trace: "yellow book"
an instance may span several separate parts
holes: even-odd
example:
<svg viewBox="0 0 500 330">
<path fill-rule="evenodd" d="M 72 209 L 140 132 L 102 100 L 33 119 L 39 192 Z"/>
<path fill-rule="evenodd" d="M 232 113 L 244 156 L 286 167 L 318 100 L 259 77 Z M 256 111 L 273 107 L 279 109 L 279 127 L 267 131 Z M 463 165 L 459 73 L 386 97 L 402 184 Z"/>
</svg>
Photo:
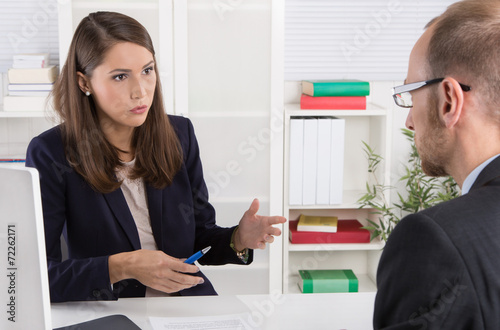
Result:
<svg viewBox="0 0 500 330">
<path fill-rule="evenodd" d="M 338 217 L 334 216 L 313 216 L 301 215 L 299 219 L 297 227 L 297 231 L 320 232 L 328 232 L 333 233 L 337 232 L 337 227 Z"/>
</svg>

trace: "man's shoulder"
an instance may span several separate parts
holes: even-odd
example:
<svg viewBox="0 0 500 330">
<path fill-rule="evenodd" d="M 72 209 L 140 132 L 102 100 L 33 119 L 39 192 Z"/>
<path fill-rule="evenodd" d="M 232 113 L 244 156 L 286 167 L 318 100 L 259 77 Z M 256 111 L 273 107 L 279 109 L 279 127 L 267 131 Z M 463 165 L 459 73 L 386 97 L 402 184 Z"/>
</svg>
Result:
<svg viewBox="0 0 500 330">
<path fill-rule="evenodd" d="M 482 219 L 493 219 L 496 221 L 496 216 L 500 211 L 500 179 L 499 184 L 495 184 L 474 189 L 465 195 L 453 199 L 436 205 L 427 209 L 421 211 L 417 213 L 432 219 L 438 223 L 445 225 L 455 224 L 460 221 L 469 222 L 480 217 Z"/>
<path fill-rule="evenodd" d="M 467 245 L 474 244 L 474 237 L 481 236 L 482 240 L 481 244 L 493 239 L 497 240 L 498 236 L 494 233 L 500 233 L 500 222 L 497 215 L 500 214 L 500 186 L 490 186 L 474 190 L 467 194 L 437 205 L 414 214 L 411 214 L 402 219 L 391 235 L 395 234 L 394 239 L 406 239 L 407 235 L 424 237 L 431 236 L 435 239 L 442 239 L 451 243 L 458 249 L 467 249 Z"/>
</svg>

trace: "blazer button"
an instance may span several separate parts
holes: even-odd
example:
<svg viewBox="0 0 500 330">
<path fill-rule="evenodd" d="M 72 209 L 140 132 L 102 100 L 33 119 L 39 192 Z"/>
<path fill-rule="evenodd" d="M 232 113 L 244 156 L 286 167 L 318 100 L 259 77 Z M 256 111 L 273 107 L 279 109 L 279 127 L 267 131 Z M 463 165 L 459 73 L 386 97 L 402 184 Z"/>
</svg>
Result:
<svg viewBox="0 0 500 330">
<path fill-rule="evenodd" d="M 94 289 L 92 293 L 95 298 L 99 298 L 101 297 L 101 293 L 100 290 L 96 290 L 98 289 L 95 290 Z"/>
</svg>

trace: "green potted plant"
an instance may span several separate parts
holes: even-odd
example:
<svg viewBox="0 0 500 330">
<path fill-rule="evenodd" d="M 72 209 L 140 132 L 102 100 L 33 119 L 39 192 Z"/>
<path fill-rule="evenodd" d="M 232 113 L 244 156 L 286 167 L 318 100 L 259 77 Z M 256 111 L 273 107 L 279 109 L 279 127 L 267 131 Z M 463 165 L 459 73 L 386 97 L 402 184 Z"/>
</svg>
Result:
<svg viewBox="0 0 500 330">
<path fill-rule="evenodd" d="M 437 204 L 457 197 L 460 193 L 458 186 L 452 177 L 439 178 L 426 176 L 422 171 L 420 158 L 414 142 L 414 133 L 406 128 L 401 130 L 411 144 L 411 150 L 406 168 L 406 174 L 399 179 L 405 183 L 406 193 L 397 192 L 398 198 L 397 202 L 391 203 L 387 202 L 386 193 L 396 188 L 380 183 L 376 174 L 378 166 L 384 160 L 367 143 L 363 142 L 364 148 L 368 161 L 368 171 L 372 180 L 366 184 L 366 192 L 358 201 L 360 208 L 369 208 L 374 210 L 370 212 L 376 215 L 378 221 L 367 219 L 370 225 L 363 227 L 370 230 L 372 234 L 371 239 L 380 236 L 382 240 L 386 241 L 394 228 L 405 215 L 417 212 Z"/>
</svg>

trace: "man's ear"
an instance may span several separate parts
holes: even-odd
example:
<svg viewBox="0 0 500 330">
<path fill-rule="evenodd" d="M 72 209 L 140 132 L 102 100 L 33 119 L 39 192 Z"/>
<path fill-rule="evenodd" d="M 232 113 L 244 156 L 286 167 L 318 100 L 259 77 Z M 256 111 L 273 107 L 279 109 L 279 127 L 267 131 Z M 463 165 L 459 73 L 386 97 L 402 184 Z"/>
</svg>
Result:
<svg viewBox="0 0 500 330">
<path fill-rule="evenodd" d="M 87 76 L 80 72 L 77 72 L 78 80 L 78 84 L 80 88 L 83 93 L 90 92 L 92 92 L 90 82 Z"/>
<path fill-rule="evenodd" d="M 456 125 L 459 120 L 463 110 L 464 100 L 464 96 L 463 91 L 459 83 L 455 79 L 451 78 L 445 78 L 440 85 L 440 89 L 439 92 L 441 101 L 439 103 L 439 115 L 441 120 L 448 129 Z"/>
</svg>

